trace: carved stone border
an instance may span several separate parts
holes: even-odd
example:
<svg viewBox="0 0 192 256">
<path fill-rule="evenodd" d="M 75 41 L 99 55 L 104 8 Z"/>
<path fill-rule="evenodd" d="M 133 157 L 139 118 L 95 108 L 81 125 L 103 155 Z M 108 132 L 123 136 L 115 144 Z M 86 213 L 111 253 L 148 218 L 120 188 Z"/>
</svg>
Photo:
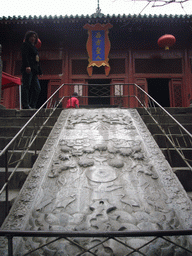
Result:
<svg viewBox="0 0 192 256">
<path fill-rule="evenodd" d="M 55 152 L 54 150 L 57 146 L 59 142 L 61 131 L 65 125 L 64 125 L 71 110 L 67 111 L 63 110 L 60 115 L 46 142 L 45 143 L 37 159 L 20 192 L 10 211 L 1 228 L 1 229 L 6 230 L 24 230 L 32 209 L 35 203 L 35 200 L 40 192 L 43 181 L 46 176 L 50 163 Z M 7 255 L 7 250 L 6 248 L 7 244 L 7 240 L 1 239 L 0 244 L 0 255 Z M 14 238 L 14 249 L 18 243 L 19 238 Z"/>
<path fill-rule="evenodd" d="M 74 110 L 63 110 L 60 115 L 44 146 L 27 179 L 21 191 L 2 227 L 5 230 L 24 230 L 36 200 L 35 200 L 41 192 L 41 186 L 48 172 L 50 163 L 53 157 L 61 136 L 68 116 Z M 163 187 L 171 200 L 170 205 L 176 213 L 179 220 L 184 229 L 192 228 L 192 204 L 181 184 L 169 165 L 160 149 L 138 113 L 135 109 L 130 109 L 128 110 L 122 110 L 124 114 L 127 111 L 130 113 L 134 123 L 136 124 L 136 128 L 142 139 L 148 156 L 154 165 L 160 181 L 163 185 Z M 1 241 L 0 255 L 6 255 L 7 251 L 6 247 L 7 241 L 6 239 Z M 18 243 L 18 239 L 14 239 L 14 249 Z"/>
<path fill-rule="evenodd" d="M 146 150 L 149 156 L 152 161 L 159 176 L 159 179 L 163 186 L 167 194 L 171 199 L 171 203 L 172 207 L 175 211 L 180 222 L 184 229 L 192 229 L 192 203 L 183 187 L 177 177 L 173 172 L 170 166 L 157 144 L 153 137 L 147 128 L 141 117 L 135 109 L 130 109 L 131 116 L 136 124 L 137 129 L 145 143 L 142 143 L 147 146 Z"/>
</svg>

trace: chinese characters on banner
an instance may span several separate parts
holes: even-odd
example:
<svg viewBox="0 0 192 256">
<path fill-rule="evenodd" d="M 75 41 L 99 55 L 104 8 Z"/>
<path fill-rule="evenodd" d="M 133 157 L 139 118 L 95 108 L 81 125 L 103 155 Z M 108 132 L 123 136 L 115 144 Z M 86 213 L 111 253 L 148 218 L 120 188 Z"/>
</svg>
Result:
<svg viewBox="0 0 192 256">
<path fill-rule="evenodd" d="M 104 31 L 92 31 L 92 57 L 93 61 L 104 61 L 105 59 L 105 36 Z"/>
<path fill-rule="evenodd" d="M 102 67 L 100 66 L 105 66 L 105 72 L 106 76 L 108 76 L 110 71 L 110 67 L 108 61 L 109 61 L 108 57 L 110 49 L 110 42 L 108 36 L 108 29 L 113 27 L 112 26 L 112 25 L 108 23 L 103 25 L 98 23 L 94 25 L 86 24 L 83 28 L 88 30 L 88 32 L 89 36 L 87 42 L 87 49 L 89 57 L 89 63 L 87 69 L 89 76 L 92 76 L 93 68 L 93 66 Z"/>
</svg>

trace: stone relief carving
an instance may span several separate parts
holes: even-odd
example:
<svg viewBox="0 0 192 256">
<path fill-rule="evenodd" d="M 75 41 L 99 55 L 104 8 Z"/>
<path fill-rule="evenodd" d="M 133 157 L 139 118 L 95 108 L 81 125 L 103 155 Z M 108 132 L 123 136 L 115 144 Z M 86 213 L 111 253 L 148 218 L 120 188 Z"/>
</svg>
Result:
<svg viewBox="0 0 192 256">
<path fill-rule="evenodd" d="M 62 139 L 49 174 L 49 179 L 55 179 L 58 189 L 55 194 L 55 198 L 51 197 L 51 201 L 54 206 L 50 210 L 44 203 L 42 208 L 42 203 L 46 201 L 43 196 L 41 203 L 40 211 L 41 219 L 40 223 L 49 230 L 76 230 L 80 231 L 85 230 L 113 231 L 134 230 L 159 230 L 167 228 L 178 228 L 180 225 L 173 210 L 169 208 L 169 201 L 165 193 L 158 183 L 158 176 L 153 165 L 146 157 L 143 148 L 141 140 L 129 140 L 116 138 L 105 140 L 101 143 L 97 144 L 95 140 L 87 137 L 81 138 L 77 138 L 73 139 Z M 98 120 L 111 125 L 122 125 L 129 126 L 129 129 L 134 130 L 135 128 L 132 122 L 128 117 L 113 115 L 106 115 L 96 115 L 91 118 L 86 118 L 82 115 L 75 116 L 71 116 L 68 122 L 68 129 L 73 126 L 80 124 L 93 124 L 92 128 L 98 130 L 105 126 L 98 124 Z M 107 242 L 100 246 L 98 255 L 120 255 L 113 245 Z M 144 243 L 148 239 L 123 239 L 125 244 L 138 246 Z M 168 246 L 162 242 L 159 251 L 159 255 L 163 255 L 164 249 L 174 251 L 173 246 Z M 83 243 L 94 243 L 94 241 L 85 239 Z M 156 255 L 153 253 L 158 243 L 154 242 L 154 250 L 152 250 L 151 255 Z M 72 244 L 69 251 L 74 250 Z M 154 150 L 154 155 L 159 153 Z M 124 247 L 122 250 L 127 252 Z M 46 184 L 49 185 L 48 179 Z"/>
<path fill-rule="evenodd" d="M 132 115 L 124 111 L 109 110 L 87 112 L 83 111 L 72 113 L 67 120 L 66 125 L 61 135 L 46 176 L 41 186 L 41 190 L 29 219 L 27 229 L 32 230 L 63 231 L 115 231 L 176 229 L 183 228 L 171 203 L 180 192 L 177 184 L 169 197 L 166 191 L 162 184 L 159 173 L 166 173 L 167 185 L 175 179 L 172 175 L 167 174 L 169 168 L 165 160 L 148 134 L 141 136 L 138 131 L 146 132 L 146 128 L 141 125 L 137 114 L 133 111 Z M 83 252 L 79 247 L 66 240 L 62 239 L 39 250 L 39 255 L 77 255 Z M 149 249 L 143 248 L 142 252 L 148 255 L 157 255 L 164 256 L 166 251 L 167 255 L 187 255 L 186 253 L 164 241 L 154 240 Z M 97 255 L 127 255 L 132 250 L 114 240 L 108 240 L 91 251 Z M 19 245 L 23 252 L 49 242 L 51 238 L 27 238 Z M 119 240 L 131 247 L 140 247 L 152 238 L 120 238 Z M 72 241 L 87 248 L 104 239 L 100 238 L 77 238 Z M 178 242 L 182 245 L 188 247 L 190 243 L 185 239 L 175 238 L 174 242 Z M 148 141 L 153 150 L 146 150 L 145 141 Z M 17 214 L 23 214 L 23 207 L 20 212 L 18 208 L 14 217 L 15 222 Z M 35 186 L 34 180 L 28 182 L 28 187 Z M 140 255 L 134 252 L 133 256 Z"/>
</svg>

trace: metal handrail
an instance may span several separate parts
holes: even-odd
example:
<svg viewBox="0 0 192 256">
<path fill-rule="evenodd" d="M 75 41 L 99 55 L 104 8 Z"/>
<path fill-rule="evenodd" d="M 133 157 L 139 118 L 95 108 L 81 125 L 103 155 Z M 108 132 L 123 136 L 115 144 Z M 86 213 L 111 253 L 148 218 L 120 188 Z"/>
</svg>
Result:
<svg viewBox="0 0 192 256">
<path fill-rule="evenodd" d="M 155 236 L 159 237 L 164 236 L 169 236 L 192 235 L 192 229 L 182 229 L 180 230 L 159 230 L 141 231 L 135 230 L 137 231 L 128 231 L 130 232 L 124 231 L 64 231 L 66 232 L 60 231 L 36 231 L 6 230 L 0 230 L 0 236 L 25 237 L 142 237 Z"/>
<path fill-rule="evenodd" d="M 37 115 L 41 110 L 49 101 L 53 99 L 54 96 L 64 85 L 63 83 L 43 104 L 34 114 L 26 123 L 20 130 L 11 140 L 5 147 L 4 149 L 0 151 L 0 157 L 5 153 L 18 137 L 25 129 L 28 125 Z M 139 86 L 136 84 L 129 83 L 127 84 L 123 84 L 121 85 L 129 86 L 134 85 L 134 93 L 136 94 L 135 88 L 139 89 L 142 92 L 152 101 L 153 105 L 154 106 L 156 105 L 155 104 L 167 115 L 187 134 L 190 138 L 192 138 L 192 134 L 182 125 L 164 108 L 154 99 L 144 90 Z M 120 95 L 121 98 L 134 97 L 146 111 L 151 117 L 156 124 L 161 130 L 164 134 L 168 140 L 176 150 L 181 157 L 183 158 L 183 156 L 176 146 L 157 121 L 149 111 L 147 105 L 143 105 L 147 103 L 140 102 L 142 101 L 136 96 L 138 95 Z M 10 180 L 20 163 L 23 159 L 27 152 L 25 152 L 22 157 L 21 160 L 13 171 L 11 175 L 9 176 L 9 180 Z M 35 137 L 29 145 L 27 149 L 28 150 L 35 140 L 40 132 L 42 128 L 37 132 L 37 134 Z M 94 86 L 91 84 L 80 84 L 77 86 Z M 8 179 L 6 183 L 3 187 L 0 192 L 0 195 L 6 186 L 8 181 Z M 58 106 L 62 101 L 65 96 L 64 95 L 57 105 Z M 93 97 L 95 96 L 81 96 L 82 98 Z M 186 163 L 192 171 L 192 167 L 186 161 Z M 74 86 L 74 84 L 65 84 L 66 85 L 70 86 Z M 48 120 L 49 119 L 47 119 L 42 126 L 43 127 Z M 109 97 L 119 97 L 120 96 L 115 96 L 113 95 Z M 110 84 L 110 86 L 117 85 L 115 84 Z M 100 96 L 101 98 L 103 97 L 107 97 L 109 96 Z"/>
<path fill-rule="evenodd" d="M 37 115 L 41 110 L 53 97 L 64 85 L 63 83 L 49 98 L 45 101 L 42 105 L 32 116 L 20 130 L 12 139 L 5 147 L 2 151 L 1 149 L 0 156 L 2 156 L 5 152 L 12 144 L 18 137 L 22 132 L 34 118 L 34 117 L 38 116 Z M 62 99 L 62 100 L 59 101 L 59 103 L 63 100 L 64 96 Z"/>
<path fill-rule="evenodd" d="M 13 243 L 13 237 L 53 237 L 57 239 L 51 241 L 36 248 L 24 254 L 23 256 L 27 256 L 36 251 L 61 239 L 65 239 L 82 250 L 84 251 L 77 255 L 81 255 L 87 252 L 97 256 L 98 255 L 90 250 L 102 244 L 108 240 L 113 239 L 117 242 L 132 250 L 132 252 L 125 255 L 130 255 L 136 251 L 142 255 L 146 255 L 139 250 L 153 242 L 159 238 L 161 238 L 167 242 L 174 245 L 174 246 L 178 247 L 186 252 L 192 253 L 191 249 L 187 248 L 172 241 L 168 237 L 179 236 L 192 236 L 192 229 L 188 229 L 186 230 L 162 230 L 140 231 L 136 230 L 136 231 L 81 231 L 64 231 L 66 232 L 58 231 L 20 231 L 0 230 L 0 236 L 8 238 L 8 256 L 13 256 L 13 250 L 14 252 Z M 127 238 L 152 237 L 152 240 L 145 242 L 143 245 L 136 248 L 126 244 L 126 243 L 115 238 Z M 97 244 L 89 248 L 86 248 L 80 244 L 68 238 L 107 238 L 106 240 L 102 241 L 99 240 Z"/>
<path fill-rule="evenodd" d="M 158 105 L 158 107 L 162 109 L 164 113 L 166 113 L 179 127 L 183 130 L 192 138 L 192 134 L 186 129 L 185 128 L 185 127 L 178 122 L 167 110 L 163 107 L 154 99 L 145 91 L 140 87 L 136 84 L 133 84 L 139 89 L 148 97 L 157 105 Z M 138 101 L 139 101 L 138 97 L 136 97 Z"/>
<path fill-rule="evenodd" d="M 8 237 L 8 243 L 11 248 L 10 251 L 13 251 L 12 244 L 12 238 L 15 237 L 31 236 L 34 237 L 57 237 L 61 238 L 74 237 L 106 237 L 110 238 L 121 237 L 131 237 L 152 236 L 161 237 L 165 236 L 192 235 L 192 229 L 188 230 L 174 230 L 168 231 L 170 230 L 162 231 L 137 231 L 125 232 L 121 231 L 117 232 L 87 232 L 83 231 L 77 232 L 79 231 L 67 232 L 59 232 L 31 231 L 20 231 L 0 230 L 0 236 Z M 136 95 L 135 88 L 139 89 L 142 92 L 152 101 L 153 107 L 156 105 L 178 125 L 190 138 L 192 138 L 192 134 L 182 125 L 164 108 L 139 86 L 136 84 L 122 84 L 126 86 L 134 85 L 134 89 L 135 95 L 130 95 L 110 96 L 113 97 L 122 97 L 120 98 L 134 97 L 152 118 L 156 125 L 161 128 L 166 137 L 174 147 L 181 156 L 183 154 L 178 150 L 176 146 L 163 129 L 155 118 L 151 115 L 149 108 L 149 104 L 140 100 Z M 10 146 L 27 126 L 31 121 L 39 112 L 48 101 L 53 98 L 54 95 L 62 88 L 64 84 L 63 84 L 53 94 L 29 120 L 18 133 L 1 152 L 0 156 L 4 154 L 6 155 L 7 151 Z M 31 146 L 34 141 L 33 139 L 29 146 Z M 99 96 L 102 97 L 110 97 L 108 96 Z M 84 98 L 89 96 L 81 96 Z M 64 97 L 58 102 L 60 103 Z M 68 83 L 64 85 L 69 85 Z M 90 86 L 86 84 L 85 86 Z M 190 169 L 192 167 L 189 165 Z M 13 255 L 12 253 L 8 255 Z"/>
<path fill-rule="evenodd" d="M 37 115 L 41 110 L 49 101 L 53 99 L 54 96 L 64 85 L 63 83 L 47 100 L 34 114 L 26 123 L 20 130 L 5 147 L 4 149 L 0 151 L 0 157 L 4 154 L 13 143 L 24 130 L 28 125 Z M 187 134 L 190 138 L 192 138 L 192 134 L 171 115 L 168 111 L 164 108 L 154 99 L 144 90 L 139 86 L 136 84 L 127 83 L 129 84 L 124 84 L 122 85 L 129 86 L 134 85 L 134 93 L 136 94 L 135 89 L 135 87 L 144 93 L 152 102 L 155 107 L 155 104 L 167 115 Z M 173 146 L 181 157 L 184 157 L 174 144 L 173 142 L 156 120 L 150 113 L 148 109 L 140 100 L 137 96 L 137 95 L 120 95 L 121 98 L 134 97 L 141 105 L 151 117 L 156 124 L 163 132 L 168 140 Z M 77 86 L 94 86 L 91 84 L 80 84 Z M 32 139 L 32 143 L 29 144 L 28 149 L 32 144 L 37 137 L 37 135 L 33 141 Z M 82 98 L 91 97 L 95 97 L 93 96 L 81 96 Z M 9 178 L 9 181 L 14 174 L 14 170 Z M 74 86 L 74 84 L 65 84 L 66 85 L 70 86 Z M 191 166 L 190 166 L 187 161 L 187 164 L 191 170 L 192 170 Z M 22 156 L 21 162 L 22 161 L 26 153 Z M 59 101 L 58 106 L 63 99 L 64 97 Z M 113 95 L 109 97 L 118 97 L 120 96 L 113 96 Z M 110 86 L 117 85 L 115 84 L 110 84 Z M 107 97 L 109 96 L 100 96 L 101 98 L 103 97 Z M 6 184 L 3 188 L 3 191 L 6 186 Z M 3 193 L 1 189 L 0 194 Z M 44 125 L 47 121 L 45 121 Z M 39 134 L 40 130 L 39 132 L 36 134 Z"/>
<path fill-rule="evenodd" d="M 183 160 L 190 170 L 192 171 L 192 167 L 189 160 L 186 159 L 180 146 L 178 149 L 171 135 L 171 133 L 167 134 L 165 130 L 163 128 L 150 112 L 147 106 L 144 105 L 136 95 L 135 97 L 140 103 L 152 119 L 162 132 L 166 138 L 171 144 L 175 150 Z M 134 85 L 139 89 L 151 100 L 152 100 L 153 105 L 155 106 L 155 103 L 163 112 L 163 113 L 170 117 L 173 121 L 173 122 L 177 124 L 179 128 L 183 131 L 192 139 L 192 134 L 180 123 L 164 108 L 154 99 L 146 92 L 140 87 L 136 84 Z M 184 138 L 184 137 L 180 130 L 180 132 L 182 137 Z"/>
<path fill-rule="evenodd" d="M 35 113 L 20 130 L 6 146 L 3 150 L 0 151 L 0 156 L 4 154 L 5 152 L 15 140 L 21 133 L 32 120 L 40 111 L 53 97 L 64 85 L 75 85 L 73 84 L 62 84 L 43 104 Z M 154 99 L 144 90 L 139 86 L 136 84 L 128 83 L 122 85 L 133 85 L 139 89 L 141 91 L 149 98 L 165 113 L 183 130 L 192 138 L 192 134 L 171 115 L 167 110 L 163 107 Z M 145 108 L 145 107 L 140 100 L 136 95 L 121 95 L 119 96 L 123 98 L 130 97 L 135 97 L 140 104 Z M 83 98 L 96 97 L 94 96 L 80 96 Z M 101 98 L 104 97 L 120 97 L 118 96 L 100 96 Z M 77 84 L 79 85 L 83 85 L 88 86 L 93 84 Z M 65 96 L 58 102 L 60 103 L 63 99 Z M 110 84 L 112 86 L 117 84 Z M 69 95 L 68 97 L 70 97 Z"/>
<path fill-rule="evenodd" d="M 10 175 L 8 175 L 8 159 L 7 154 L 8 156 L 8 151 L 10 147 L 16 140 L 19 136 L 26 128 L 35 118 L 45 105 L 51 100 L 52 100 L 55 95 L 64 85 L 63 83 L 59 88 L 55 90 L 55 91 L 42 105 L 32 116 L 19 131 L 4 148 L 4 149 L 0 151 L 0 157 L 4 155 L 5 155 L 5 182 L 0 191 L 0 195 L 2 194 L 5 189 L 6 189 L 5 198 L 5 206 L 6 216 L 8 213 L 8 185 L 11 179 L 15 173 L 17 169 L 23 160 L 28 151 L 34 142 L 45 125 L 48 121 L 51 116 L 54 112 L 65 97 L 64 95 L 61 99 L 60 99 L 58 103 L 41 126 L 34 137 L 30 142 L 26 149 L 23 152 L 21 157 Z"/>
</svg>

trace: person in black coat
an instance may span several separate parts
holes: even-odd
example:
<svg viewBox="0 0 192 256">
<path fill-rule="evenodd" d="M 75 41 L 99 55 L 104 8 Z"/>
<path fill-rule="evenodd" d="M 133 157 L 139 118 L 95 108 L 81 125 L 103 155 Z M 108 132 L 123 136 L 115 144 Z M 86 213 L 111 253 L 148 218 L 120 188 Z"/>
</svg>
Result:
<svg viewBox="0 0 192 256">
<path fill-rule="evenodd" d="M 39 61 L 39 56 L 37 48 L 34 46 L 36 45 L 38 40 L 38 36 L 36 32 L 32 31 L 28 31 L 25 35 L 24 41 L 21 48 L 22 56 L 22 65 L 21 69 L 22 75 L 21 99 L 23 109 L 27 109 L 36 108 L 36 106 L 41 89 L 38 77 L 38 75 L 42 75 L 42 72 L 40 68 Z"/>
</svg>

